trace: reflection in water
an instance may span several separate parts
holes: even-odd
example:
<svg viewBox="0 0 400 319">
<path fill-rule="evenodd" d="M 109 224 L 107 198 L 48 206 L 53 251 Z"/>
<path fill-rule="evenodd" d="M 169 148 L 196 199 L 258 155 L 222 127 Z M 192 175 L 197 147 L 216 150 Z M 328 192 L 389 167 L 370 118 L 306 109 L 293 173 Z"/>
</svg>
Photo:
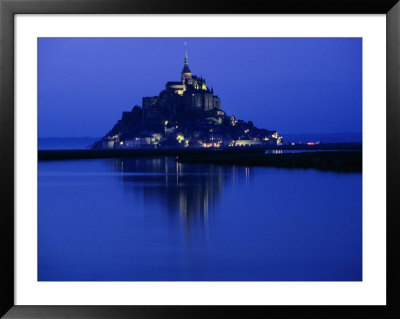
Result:
<svg viewBox="0 0 400 319">
<path fill-rule="evenodd" d="M 341 174 L 311 170 L 293 170 L 262 167 L 224 166 L 201 164 L 178 164 L 173 157 L 143 157 L 134 159 L 107 159 L 39 162 L 38 186 L 38 281 L 255 281 L 362 280 L 362 174 Z"/>
<path fill-rule="evenodd" d="M 173 214 L 179 213 L 181 219 L 188 227 L 191 222 L 202 222 L 206 225 L 210 214 L 218 201 L 222 192 L 223 184 L 229 182 L 230 185 L 234 185 L 238 182 L 248 184 L 251 174 L 251 168 L 246 167 L 211 165 L 198 165 L 178 163 L 173 157 L 155 157 L 150 159 L 137 158 L 121 159 L 116 159 L 112 161 L 113 168 L 118 171 L 123 173 L 123 180 L 129 187 L 129 191 L 143 191 L 144 203 L 158 202 L 161 201 L 167 209 L 168 213 Z"/>
<path fill-rule="evenodd" d="M 265 154 L 282 154 L 283 152 L 283 150 L 277 149 L 275 150 L 267 150 L 266 149 Z M 287 152 L 285 149 L 285 153 L 287 153 Z"/>
</svg>

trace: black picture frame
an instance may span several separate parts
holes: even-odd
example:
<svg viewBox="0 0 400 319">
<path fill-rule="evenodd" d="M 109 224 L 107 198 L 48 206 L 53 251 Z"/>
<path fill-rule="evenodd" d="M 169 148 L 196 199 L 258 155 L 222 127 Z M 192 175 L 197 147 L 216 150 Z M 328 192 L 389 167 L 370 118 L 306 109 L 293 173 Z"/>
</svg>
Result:
<svg viewBox="0 0 400 319">
<path fill-rule="evenodd" d="M 398 165 L 400 157 L 400 147 L 398 141 L 400 133 L 400 3 L 396 0 L 272 0 L 263 2 L 250 0 L 245 2 L 233 1 L 212 1 L 206 0 L 189 2 L 180 0 L 55 0 L 0 0 L 0 115 L 0 181 L 1 185 L 0 200 L 0 245 L 1 249 L 0 298 L 0 314 L 8 318 L 173 318 L 238 317 L 338 318 L 400 318 L 399 269 L 399 254 L 398 250 L 400 227 L 398 214 L 399 206 L 397 191 L 400 179 Z M 126 13 L 146 14 L 219 14 L 223 13 L 252 14 L 304 13 L 327 14 L 387 14 L 387 103 L 386 107 L 387 139 L 387 267 L 387 306 L 381 306 L 149 306 L 14 306 L 14 299 L 14 119 L 14 14 L 38 14 L 115 14 Z"/>
</svg>

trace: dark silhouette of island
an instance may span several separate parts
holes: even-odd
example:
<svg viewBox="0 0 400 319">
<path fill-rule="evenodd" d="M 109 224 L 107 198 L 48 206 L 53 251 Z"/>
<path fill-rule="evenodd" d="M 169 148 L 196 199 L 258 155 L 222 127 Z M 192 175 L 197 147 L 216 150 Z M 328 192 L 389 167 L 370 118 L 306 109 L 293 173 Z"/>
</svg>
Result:
<svg viewBox="0 0 400 319">
<path fill-rule="evenodd" d="M 270 145 L 278 145 L 282 144 L 282 138 L 277 131 L 258 128 L 250 121 L 246 122 L 227 115 L 221 108 L 220 98 L 214 94 L 213 88 L 208 87 L 204 78 L 192 74 L 188 62 L 187 52 L 185 47 L 184 65 L 181 75 L 181 80 L 176 82 L 167 82 L 165 88 L 158 96 L 148 97 L 143 97 L 142 107 L 136 105 L 130 112 L 123 112 L 122 117 L 107 134 L 93 145 L 92 149 L 131 149 L 182 148 L 228 148 L 259 147 Z"/>
<path fill-rule="evenodd" d="M 362 172 L 362 143 L 332 143 L 326 144 L 318 142 L 297 143 L 284 141 L 277 131 L 258 128 L 250 121 L 246 122 L 227 115 L 221 108 L 220 98 L 214 94 L 213 88 L 208 87 L 204 78 L 192 74 L 188 62 L 186 47 L 184 63 L 180 81 L 166 83 L 165 89 L 157 96 L 143 98 L 142 107 L 136 105 L 130 112 L 123 112 L 122 117 L 106 135 L 92 145 L 90 149 L 82 150 L 39 150 L 38 156 L 39 160 L 86 159 L 97 158 L 125 158 L 143 156 L 175 156 L 178 163 L 253 166 L 269 166 L 287 168 L 309 168 L 345 172 Z M 275 150 L 275 153 L 268 154 L 267 150 Z M 306 152 L 295 153 L 302 150 Z"/>
</svg>

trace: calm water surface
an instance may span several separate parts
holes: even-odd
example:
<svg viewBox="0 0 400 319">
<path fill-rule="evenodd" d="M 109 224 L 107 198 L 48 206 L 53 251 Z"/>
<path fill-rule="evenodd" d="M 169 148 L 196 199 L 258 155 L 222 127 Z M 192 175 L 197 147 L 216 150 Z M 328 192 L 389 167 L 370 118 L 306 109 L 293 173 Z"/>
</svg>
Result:
<svg viewBox="0 0 400 319">
<path fill-rule="evenodd" d="M 333 173 L 314 170 L 207 165 L 178 164 L 173 157 L 144 157 L 133 159 L 106 159 L 39 162 L 39 280 L 44 281 L 297 281 L 362 281 L 362 175 L 355 173 Z"/>
</svg>

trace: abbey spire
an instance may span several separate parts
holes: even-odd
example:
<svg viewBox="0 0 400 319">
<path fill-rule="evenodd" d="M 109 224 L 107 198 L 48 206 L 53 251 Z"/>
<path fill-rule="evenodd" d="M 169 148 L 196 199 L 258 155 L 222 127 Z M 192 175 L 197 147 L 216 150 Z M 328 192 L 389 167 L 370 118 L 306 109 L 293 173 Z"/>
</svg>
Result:
<svg viewBox="0 0 400 319">
<path fill-rule="evenodd" d="M 182 81 L 183 81 L 187 78 L 191 78 L 191 71 L 188 65 L 188 59 L 186 43 L 185 41 L 185 54 L 184 65 L 183 69 L 181 73 Z"/>
<path fill-rule="evenodd" d="M 186 41 L 185 43 L 185 60 L 184 61 L 185 65 L 188 65 L 188 59 L 187 52 Z"/>
</svg>

